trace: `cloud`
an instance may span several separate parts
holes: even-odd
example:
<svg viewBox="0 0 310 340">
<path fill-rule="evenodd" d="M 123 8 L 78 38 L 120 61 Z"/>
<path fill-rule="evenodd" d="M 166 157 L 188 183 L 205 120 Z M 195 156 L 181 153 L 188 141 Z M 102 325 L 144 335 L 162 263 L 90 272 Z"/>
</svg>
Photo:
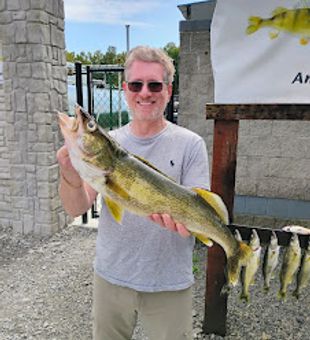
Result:
<svg viewBox="0 0 310 340">
<path fill-rule="evenodd" d="M 124 24 L 147 25 L 143 20 L 138 20 L 135 18 L 145 13 L 150 12 L 162 5 L 161 0 L 64 0 L 65 14 L 65 18 L 67 21 L 76 22 L 114 24 Z"/>
</svg>

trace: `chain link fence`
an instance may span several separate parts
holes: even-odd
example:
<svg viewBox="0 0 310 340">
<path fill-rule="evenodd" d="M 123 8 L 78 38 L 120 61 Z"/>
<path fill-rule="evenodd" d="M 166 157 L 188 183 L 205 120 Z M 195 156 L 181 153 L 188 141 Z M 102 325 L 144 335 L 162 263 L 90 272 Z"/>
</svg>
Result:
<svg viewBox="0 0 310 340">
<path fill-rule="evenodd" d="M 91 94 L 91 112 L 102 127 L 108 129 L 113 129 L 124 125 L 128 123 L 130 118 L 124 97 L 124 93 L 122 87 L 124 68 L 117 66 L 102 66 L 100 67 L 91 67 L 87 68 L 88 89 Z"/>
</svg>

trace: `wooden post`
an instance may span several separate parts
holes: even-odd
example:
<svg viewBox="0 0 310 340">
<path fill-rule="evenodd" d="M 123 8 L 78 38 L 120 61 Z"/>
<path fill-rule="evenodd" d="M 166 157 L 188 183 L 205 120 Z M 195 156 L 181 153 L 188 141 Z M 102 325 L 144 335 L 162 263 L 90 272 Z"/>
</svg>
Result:
<svg viewBox="0 0 310 340">
<path fill-rule="evenodd" d="M 297 120 L 310 121 L 310 104 L 217 104 L 211 103 L 206 105 L 207 115 L 206 119 L 215 119 L 211 190 L 219 194 L 223 199 L 227 206 L 230 218 L 232 221 L 233 211 L 237 149 L 238 131 L 239 121 L 244 119 L 259 120 Z M 226 262 L 226 258 L 223 250 L 217 244 L 209 249 L 208 254 L 205 307 L 205 316 L 203 328 L 204 332 L 208 334 L 212 333 L 224 336 L 226 332 L 227 304 L 227 296 L 220 294 L 222 288 L 226 281 L 224 275 L 224 270 Z M 291 234 L 278 229 L 276 232 L 279 239 L 279 244 L 286 246 L 289 242 Z M 252 227 L 241 227 L 230 225 L 229 227 L 233 230 L 237 227 L 242 235 L 243 239 L 249 239 Z M 262 242 L 269 242 L 271 231 L 270 229 L 257 229 Z M 301 247 L 306 248 L 308 244 L 309 236 L 300 236 Z"/>
<path fill-rule="evenodd" d="M 226 121 L 216 120 L 214 130 L 213 158 L 211 190 L 220 195 L 227 206 L 230 218 L 232 221 L 233 214 L 234 192 L 235 182 L 236 162 L 238 134 L 239 121 Z M 225 254 L 221 247 L 216 244 L 208 250 L 208 257 L 206 289 L 204 331 L 207 334 L 215 333 L 224 336 L 226 333 L 227 296 L 227 294 L 220 294 L 223 286 L 226 282 L 224 271 L 226 260 Z"/>
</svg>

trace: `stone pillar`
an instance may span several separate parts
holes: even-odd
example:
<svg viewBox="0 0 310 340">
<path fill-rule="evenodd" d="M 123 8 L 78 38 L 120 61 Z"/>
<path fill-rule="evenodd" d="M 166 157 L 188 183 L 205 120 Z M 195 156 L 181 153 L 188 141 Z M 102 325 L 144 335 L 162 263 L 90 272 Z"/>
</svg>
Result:
<svg viewBox="0 0 310 340">
<path fill-rule="evenodd" d="M 180 101 L 178 123 L 197 133 L 205 139 L 208 147 L 210 163 L 212 160 L 213 130 L 213 121 L 206 121 L 206 102 L 214 102 L 213 95 L 214 87 L 212 69 L 210 57 L 210 20 L 193 20 L 189 21 L 180 21 L 180 42 L 179 85 Z"/>
<path fill-rule="evenodd" d="M 4 104 L 0 102 L 0 224 L 13 226 L 14 231 L 24 233 L 32 232 L 43 235 L 52 233 L 58 230 L 66 224 L 66 216 L 62 209 L 58 194 L 58 168 L 56 158 L 56 152 L 61 144 L 61 138 L 57 122 L 56 110 L 67 110 L 67 83 L 64 34 L 64 0 L 0 0 L 0 19 L 3 61 L 4 93 Z"/>
</svg>

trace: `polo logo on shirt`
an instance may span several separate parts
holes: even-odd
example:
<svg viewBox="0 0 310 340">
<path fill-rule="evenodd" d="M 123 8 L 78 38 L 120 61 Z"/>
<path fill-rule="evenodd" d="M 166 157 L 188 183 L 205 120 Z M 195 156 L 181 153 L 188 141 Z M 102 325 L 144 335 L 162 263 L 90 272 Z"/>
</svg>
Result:
<svg viewBox="0 0 310 340">
<path fill-rule="evenodd" d="M 175 164 L 173 160 L 170 160 L 170 165 L 173 167 Z"/>
</svg>

